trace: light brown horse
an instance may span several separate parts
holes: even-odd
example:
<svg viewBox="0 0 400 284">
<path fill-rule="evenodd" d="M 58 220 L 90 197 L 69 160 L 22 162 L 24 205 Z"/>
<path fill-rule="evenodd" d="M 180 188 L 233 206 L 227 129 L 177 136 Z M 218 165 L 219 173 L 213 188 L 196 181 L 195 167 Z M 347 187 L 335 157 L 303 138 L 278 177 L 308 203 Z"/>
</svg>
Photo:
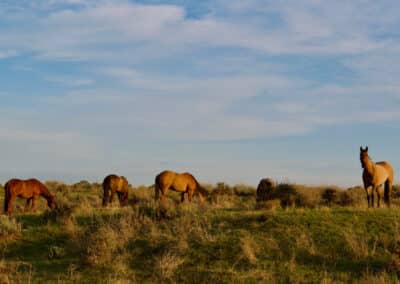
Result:
<svg viewBox="0 0 400 284">
<path fill-rule="evenodd" d="M 11 217 L 13 209 L 12 207 L 15 199 L 17 197 L 26 199 L 26 204 L 25 209 L 28 210 L 28 209 L 35 210 L 35 203 L 39 196 L 43 197 L 47 200 L 47 204 L 50 209 L 52 209 L 56 206 L 55 200 L 55 196 L 51 193 L 43 183 L 36 179 L 21 180 L 19 179 L 10 179 L 5 185 L 4 212 Z"/>
<path fill-rule="evenodd" d="M 161 195 L 161 200 L 163 200 L 167 193 L 168 189 L 170 189 L 181 193 L 181 202 L 184 202 L 185 198 L 184 196 L 187 192 L 189 202 L 191 202 L 193 194 L 197 194 L 202 202 L 204 202 L 205 198 L 206 191 L 204 190 L 193 176 L 193 175 L 187 172 L 183 173 L 177 173 L 172 171 L 166 170 L 157 175 L 155 179 L 155 198 L 156 200 L 160 199 L 160 193 Z"/>
<path fill-rule="evenodd" d="M 102 183 L 103 189 L 103 206 L 107 206 L 107 203 L 112 203 L 115 193 L 117 193 L 120 204 L 122 206 L 126 205 L 128 201 L 128 197 L 129 185 L 127 179 L 123 176 L 118 176 L 114 174 L 110 174 L 104 178 L 103 185 Z"/>
<path fill-rule="evenodd" d="M 385 161 L 374 163 L 370 158 L 368 154 L 368 146 L 364 149 L 360 146 L 360 159 L 361 165 L 364 170 L 362 176 L 364 187 L 367 197 L 368 207 L 374 207 L 374 192 L 376 192 L 378 197 L 377 206 L 380 207 L 380 201 L 382 197 L 382 192 L 381 187 L 384 183 L 384 200 L 388 207 L 390 207 L 390 197 L 392 188 L 394 173 L 393 169 L 389 163 Z"/>
</svg>

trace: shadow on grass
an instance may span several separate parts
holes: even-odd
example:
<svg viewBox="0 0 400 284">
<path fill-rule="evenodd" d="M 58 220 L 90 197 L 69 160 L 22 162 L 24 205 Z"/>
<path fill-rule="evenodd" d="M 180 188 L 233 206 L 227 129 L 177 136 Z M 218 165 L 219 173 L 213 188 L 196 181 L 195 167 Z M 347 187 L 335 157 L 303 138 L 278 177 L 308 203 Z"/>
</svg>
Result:
<svg viewBox="0 0 400 284">
<path fill-rule="evenodd" d="M 21 223 L 24 229 L 28 229 L 32 227 L 36 227 L 34 228 L 40 227 L 46 224 L 46 222 L 42 214 L 26 214 L 22 215 L 18 215 L 15 217 L 17 221 Z"/>
</svg>

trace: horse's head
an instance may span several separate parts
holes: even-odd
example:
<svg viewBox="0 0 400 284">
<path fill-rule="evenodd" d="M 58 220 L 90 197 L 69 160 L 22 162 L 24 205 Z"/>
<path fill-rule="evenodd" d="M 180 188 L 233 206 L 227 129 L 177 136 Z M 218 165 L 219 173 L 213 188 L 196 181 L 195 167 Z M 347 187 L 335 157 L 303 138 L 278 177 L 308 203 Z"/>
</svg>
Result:
<svg viewBox="0 0 400 284">
<path fill-rule="evenodd" d="M 360 160 L 362 168 L 365 168 L 366 165 L 370 158 L 369 159 L 368 150 L 368 145 L 364 150 L 360 145 Z"/>
<path fill-rule="evenodd" d="M 54 209 L 56 206 L 55 197 L 54 195 L 50 195 L 47 200 L 48 207 L 52 209 Z"/>
</svg>

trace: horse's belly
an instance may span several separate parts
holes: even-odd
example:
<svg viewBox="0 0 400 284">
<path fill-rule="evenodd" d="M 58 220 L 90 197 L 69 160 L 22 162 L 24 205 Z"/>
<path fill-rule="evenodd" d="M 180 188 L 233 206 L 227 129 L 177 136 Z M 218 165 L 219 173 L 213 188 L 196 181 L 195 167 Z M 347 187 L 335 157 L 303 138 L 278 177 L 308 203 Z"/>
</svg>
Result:
<svg viewBox="0 0 400 284">
<path fill-rule="evenodd" d="M 17 195 L 18 197 L 27 199 L 32 197 L 33 194 L 31 193 L 21 193 Z"/>
<path fill-rule="evenodd" d="M 175 191 L 178 192 L 186 192 L 186 188 L 177 186 L 171 186 L 170 189 Z"/>
</svg>

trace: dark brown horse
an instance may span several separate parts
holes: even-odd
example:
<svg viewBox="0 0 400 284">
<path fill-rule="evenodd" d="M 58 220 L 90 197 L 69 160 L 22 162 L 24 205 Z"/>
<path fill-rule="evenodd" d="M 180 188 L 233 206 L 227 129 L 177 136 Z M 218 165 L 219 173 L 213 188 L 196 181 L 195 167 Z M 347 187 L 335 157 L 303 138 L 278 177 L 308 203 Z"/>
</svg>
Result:
<svg viewBox="0 0 400 284">
<path fill-rule="evenodd" d="M 53 209 L 56 205 L 55 201 L 55 197 L 47 188 L 43 183 L 36 179 L 21 180 L 19 179 L 11 179 L 4 185 L 5 191 L 4 207 L 4 211 L 8 216 L 12 215 L 13 208 L 12 208 L 14 200 L 17 197 L 26 199 L 26 204 L 25 209 L 35 210 L 35 203 L 39 196 L 40 196 L 46 199 L 49 208 Z"/>
<path fill-rule="evenodd" d="M 266 201 L 273 198 L 272 197 L 272 196 L 275 189 L 275 182 L 270 178 L 264 178 L 262 179 L 261 179 L 258 185 L 256 193 L 256 200 L 257 202 Z"/>
<path fill-rule="evenodd" d="M 378 197 L 377 206 L 380 207 L 380 202 L 382 195 L 381 187 L 384 183 L 384 199 L 386 204 L 390 207 L 390 197 L 392 188 L 394 173 L 393 169 L 389 163 L 385 161 L 374 163 L 370 158 L 368 154 L 368 146 L 364 149 L 360 146 L 360 160 L 363 170 L 362 178 L 367 197 L 368 207 L 374 207 L 374 192 L 376 192 Z"/>
<path fill-rule="evenodd" d="M 187 193 L 189 202 L 191 202 L 193 194 L 198 194 L 201 201 L 203 202 L 205 199 L 205 195 L 206 191 L 202 188 L 195 178 L 189 173 L 177 173 L 172 171 L 166 170 L 157 175 L 155 179 L 155 199 L 158 200 L 161 193 L 161 200 L 163 200 L 167 193 L 168 189 L 170 189 L 181 193 L 181 202 L 185 201 L 184 200 L 184 194 Z"/>
<path fill-rule="evenodd" d="M 112 203 L 115 193 L 117 193 L 120 204 L 122 206 L 126 205 L 128 201 L 128 195 L 129 185 L 127 179 L 123 176 L 119 176 L 112 174 L 107 176 L 106 176 L 103 182 L 103 206 L 107 206 L 107 203 Z"/>
</svg>

